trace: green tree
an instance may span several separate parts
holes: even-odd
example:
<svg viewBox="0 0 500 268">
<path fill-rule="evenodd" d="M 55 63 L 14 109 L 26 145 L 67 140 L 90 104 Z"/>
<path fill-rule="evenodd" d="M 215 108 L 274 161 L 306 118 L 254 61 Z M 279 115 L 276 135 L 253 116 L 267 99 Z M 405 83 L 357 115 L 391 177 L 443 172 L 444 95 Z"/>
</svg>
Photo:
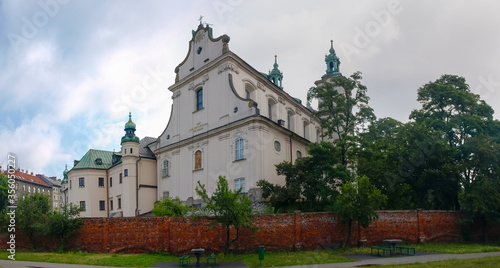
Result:
<svg viewBox="0 0 500 268">
<path fill-rule="evenodd" d="M 412 111 L 409 119 L 413 119 L 418 123 L 423 123 L 436 130 L 444 132 L 450 146 L 456 146 L 464 144 L 467 138 L 486 133 L 488 129 L 488 121 L 491 121 L 494 112 L 492 108 L 481 99 L 479 95 L 472 93 L 469 86 L 466 82 L 465 78 L 458 76 L 445 74 L 435 81 L 427 83 L 422 87 L 418 89 L 418 101 L 422 103 L 422 109 Z"/>
<path fill-rule="evenodd" d="M 476 157 L 473 154 L 464 152 L 470 151 L 468 143 L 474 144 L 478 137 L 488 135 L 492 136 L 494 140 L 499 141 L 500 124 L 497 120 L 493 120 L 493 109 L 481 99 L 479 95 L 472 93 L 469 86 L 463 77 L 452 75 L 444 75 L 433 82 L 429 82 L 418 90 L 418 101 L 422 103 L 422 109 L 412 111 L 409 119 L 414 119 L 417 124 L 422 124 L 433 129 L 438 132 L 443 136 L 450 148 L 451 161 L 447 161 L 445 165 L 435 165 L 433 172 L 443 174 L 442 170 L 453 171 L 446 174 L 455 184 L 454 188 L 460 190 L 461 186 L 466 193 L 468 190 L 468 185 L 472 183 L 471 176 L 477 176 L 477 166 L 471 165 L 471 158 Z M 457 196 L 455 194 L 455 208 L 459 209 L 460 207 Z"/>
<path fill-rule="evenodd" d="M 351 235 L 352 231 L 352 222 L 354 221 L 364 228 L 368 228 L 371 221 L 378 218 L 377 210 L 386 202 L 387 198 L 375 187 L 371 184 L 368 177 L 365 176 L 359 177 L 354 181 L 344 183 L 341 188 L 341 194 L 337 197 L 337 201 L 335 205 L 335 213 L 340 219 L 348 225 L 348 236 L 345 245 L 346 247 L 350 246 Z"/>
<path fill-rule="evenodd" d="M 402 131 L 404 130 L 404 124 L 392 118 L 384 118 L 376 120 L 368 127 L 368 131 L 359 134 L 359 146 L 357 152 L 357 174 L 360 176 L 369 176 L 372 184 L 382 191 L 380 192 L 388 197 L 388 201 L 382 209 L 408 209 L 412 207 L 412 201 L 410 197 L 412 192 L 410 186 L 402 175 L 397 172 L 401 161 L 399 154 L 398 141 Z"/>
<path fill-rule="evenodd" d="M 487 224 L 488 221 L 500 221 L 500 144 L 496 143 L 491 136 L 480 136 L 469 139 L 460 149 L 462 157 L 458 166 L 462 169 L 461 173 L 465 174 L 465 178 L 462 183 L 463 187 L 463 191 L 460 195 L 460 199 L 462 206 L 462 210 L 465 211 L 470 223 L 476 218 L 483 223 L 483 239 L 486 243 L 488 239 L 487 235 L 488 231 Z"/>
<path fill-rule="evenodd" d="M 225 253 L 228 253 L 232 244 L 239 238 L 241 227 L 253 230 L 252 221 L 252 205 L 250 200 L 247 195 L 241 193 L 241 188 L 235 191 L 230 190 L 227 181 L 224 176 L 219 176 L 216 190 L 210 198 L 205 187 L 198 180 L 198 185 L 196 189 L 197 194 L 201 197 L 206 205 L 206 209 L 210 214 L 214 215 L 217 222 L 223 225 L 226 230 L 226 236 Z M 232 226 L 236 231 L 236 236 L 231 240 L 230 231 Z"/>
<path fill-rule="evenodd" d="M 338 194 L 338 189 L 343 181 L 347 180 L 350 175 L 345 166 L 341 165 L 336 153 L 337 149 L 332 143 L 327 142 L 311 143 L 308 152 L 310 156 L 296 159 L 295 163 L 288 162 L 286 161 L 276 165 L 278 175 L 285 175 L 285 185 L 275 185 L 263 180 L 258 181 L 256 185 L 263 189 L 263 197 L 268 198 L 272 206 L 279 212 L 289 212 L 294 210 L 311 211 L 320 211 L 331 210 Z"/>
<path fill-rule="evenodd" d="M 47 224 L 49 216 L 51 210 L 48 196 L 40 193 L 36 193 L 31 195 L 26 195 L 24 199 L 19 199 L 16 213 L 17 222 L 19 227 L 28 237 L 34 250 L 37 250 L 38 243 L 38 238 L 48 233 L 49 229 Z"/>
<path fill-rule="evenodd" d="M 153 209 L 152 211 L 155 216 L 164 216 L 177 217 L 181 217 L 185 216 L 188 212 L 189 211 L 189 207 L 185 205 L 183 205 L 181 200 L 177 197 L 173 198 L 169 197 L 163 197 L 160 201 L 155 204 Z"/>
<path fill-rule="evenodd" d="M 8 200 L 9 190 L 10 190 L 7 176 L 3 175 L 5 174 L 0 173 L 0 211 L 4 211 L 4 209 L 8 206 L 9 198 Z"/>
<path fill-rule="evenodd" d="M 318 110 L 313 113 L 321 119 L 321 126 L 324 130 L 324 135 L 332 139 L 336 139 L 332 142 L 340 149 L 337 151 L 342 165 L 347 166 L 350 159 L 354 157 L 353 151 L 357 144 L 356 137 L 356 131 L 362 128 L 365 124 L 374 120 L 375 116 L 372 108 L 368 106 L 369 97 L 366 95 L 367 89 L 361 82 L 362 77 L 360 72 L 355 72 L 350 78 L 342 77 L 331 78 L 331 81 L 319 86 L 310 88 L 308 94 L 308 101 L 314 99 L 318 99 Z"/>
<path fill-rule="evenodd" d="M 49 233 L 54 236 L 58 237 L 60 249 L 64 250 L 64 244 L 67 239 L 77 233 L 80 229 L 83 224 L 83 222 L 79 215 L 82 210 L 81 208 L 73 204 L 66 204 L 58 211 L 54 211 L 48 218 Z"/>
</svg>

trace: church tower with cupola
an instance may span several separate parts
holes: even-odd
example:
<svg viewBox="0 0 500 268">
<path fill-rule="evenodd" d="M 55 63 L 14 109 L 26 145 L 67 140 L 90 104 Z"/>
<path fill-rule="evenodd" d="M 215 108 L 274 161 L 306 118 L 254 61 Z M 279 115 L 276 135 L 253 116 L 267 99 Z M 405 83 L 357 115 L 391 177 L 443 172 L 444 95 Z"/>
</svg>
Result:
<svg viewBox="0 0 500 268">
<path fill-rule="evenodd" d="M 333 47 L 333 40 L 331 40 L 331 47 L 329 51 L 331 53 L 325 56 L 325 61 L 327 66 L 326 73 L 321 77 L 323 78 L 327 76 L 336 77 L 342 76 L 339 69 L 340 64 L 340 60 L 337 56 Z"/>
<path fill-rule="evenodd" d="M 136 128 L 136 124 L 132 121 L 131 117 L 131 113 L 129 113 L 129 120 L 125 125 L 125 134 L 121 139 L 122 153 L 122 157 L 126 157 L 131 156 L 138 157 L 139 155 L 139 139 L 135 134 Z"/>
<path fill-rule="evenodd" d="M 283 89 L 282 82 L 283 77 L 283 73 L 278 69 L 277 59 L 277 55 L 275 55 L 275 62 L 273 66 L 274 68 L 270 71 L 269 72 L 268 78 L 270 81 L 281 89 Z"/>
</svg>

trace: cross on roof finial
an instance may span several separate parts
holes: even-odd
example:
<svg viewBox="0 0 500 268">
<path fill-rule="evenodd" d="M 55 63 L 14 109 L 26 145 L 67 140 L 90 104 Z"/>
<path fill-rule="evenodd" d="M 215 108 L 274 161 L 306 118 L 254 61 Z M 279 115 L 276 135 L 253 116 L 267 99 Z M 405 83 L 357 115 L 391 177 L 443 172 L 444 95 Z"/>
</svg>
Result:
<svg viewBox="0 0 500 268">
<path fill-rule="evenodd" d="M 202 24 L 202 22 L 203 16 L 201 14 L 199 20 L 200 24 Z"/>
</svg>

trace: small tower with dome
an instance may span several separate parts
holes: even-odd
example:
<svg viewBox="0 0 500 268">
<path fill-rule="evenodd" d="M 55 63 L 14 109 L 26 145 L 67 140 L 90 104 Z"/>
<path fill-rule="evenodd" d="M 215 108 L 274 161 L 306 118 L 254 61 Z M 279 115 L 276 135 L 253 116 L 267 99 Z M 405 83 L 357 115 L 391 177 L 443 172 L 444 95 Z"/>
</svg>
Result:
<svg viewBox="0 0 500 268">
<path fill-rule="evenodd" d="M 139 157 L 139 144 L 140 140 L 139 139 L 135 134 L 136 128 L 136 124 L 132 121 L 131 117 L 131 113 L 129 111 L 129 119 L 125 126 L 124 131 L 125 129 L 125 134 L 121 139 L 122 153 L 122 157 L 133 156 Z"/>
<path fill-rule="evenodd" d="M 277 59 L 277 55 L 275 55 L 275 62 L 273 66 L 274 68 L 270 71 L 269 72 L 268 78 L 270 81 L 281 89 L 283 89 L 282 82 L 283 77 L 283 73 L 278 69 Z"/>
</svg>

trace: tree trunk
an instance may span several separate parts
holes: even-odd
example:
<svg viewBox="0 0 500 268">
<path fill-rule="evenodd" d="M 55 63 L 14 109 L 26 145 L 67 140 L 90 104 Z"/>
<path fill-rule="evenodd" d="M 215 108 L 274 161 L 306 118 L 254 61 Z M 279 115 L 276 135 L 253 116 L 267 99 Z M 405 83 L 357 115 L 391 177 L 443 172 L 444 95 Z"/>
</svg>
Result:
<svg viewBox="0 0 500 268">
<path fill-rule="evenodd" d="M 229 253 L 230 243 L 230 226 L 226 226 L 227 237 L 226 238 L 226 244 L 225 248 L 224 253 L 227 254 Z"/>
<path fill-rule="evenodd" d="M 488 237 L 487 222 L 486 217 L 483 216 L 482 218 L 483 224 L 483 239 L 486 244 L 488 241 Z"/>
<path fill-rule="evenodd" d="M 352 223 L 352 219 L 349 219 L 348 224 L 348 236 L 347 241 L 345 247 L 347 247 L 345 248 L 350 247 L 351 235 Z"/>
</svg>

